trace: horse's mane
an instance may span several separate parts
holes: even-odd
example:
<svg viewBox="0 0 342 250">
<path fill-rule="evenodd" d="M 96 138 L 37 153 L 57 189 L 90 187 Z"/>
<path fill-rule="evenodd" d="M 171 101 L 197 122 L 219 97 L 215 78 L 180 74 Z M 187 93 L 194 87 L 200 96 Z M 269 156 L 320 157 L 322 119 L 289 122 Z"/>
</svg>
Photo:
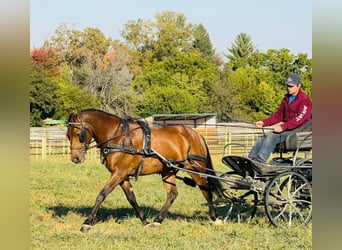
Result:
<svg viewBox="0 0 342 250">
<path fill-rule="evenodd" d="M 103 113 L 108 115 L 112 115 L 117 116 L 115 115 L 110 113 L 102 110 L 91 108 L 89 109 L 81 110 L 80 113 L 87 112 L 96 112 Z"/>
<path fill-rule="evenodd" d="M 123 119 L 135 121 L 138 119 L 135 119 L 129 116 L 121 117 L 117 115 L 110 113 L 106 111 L 101 110 L 93 108 L 89 108 L 91 109 L 87 109 L 80 111 L 80 113 L 87 112 L 96 112 L 111 116 L 113 116 L 119 119 Z"/>
<path fill-rule="evenodd" d="M 95 109 L 91 108 L 93 109 L 87 109 L 79 111 L 75 113 L 74 112 L 70 113 L 70 114 L 67 121 L 69 123 L 75 122 L 76 118 L 77 118 L 78 114 L 86 113 L 90 113 L 95 112 L 104 114 L 116 117 L 120 119 L 118 116 L 111 114 L 107 112 L 101 110 Z"/>
</svg>

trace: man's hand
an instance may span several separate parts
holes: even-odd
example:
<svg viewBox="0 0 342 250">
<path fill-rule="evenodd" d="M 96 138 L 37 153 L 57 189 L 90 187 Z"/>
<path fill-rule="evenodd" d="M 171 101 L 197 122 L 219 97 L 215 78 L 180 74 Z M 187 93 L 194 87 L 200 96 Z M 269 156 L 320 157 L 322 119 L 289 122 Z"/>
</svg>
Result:
<svg viewBox="0 0 342 250">
<path fill-rule="evenodd" d="M 264 124 L 263 121 L 258 121 L 254 123 L 257 128 L 262 128 Z"/>
<path fill-rule="evenodd" d="M 274 132 L 279 133 L 283 132 L 283 130 L 281 126 L 279 125 L 275 126 L 274 126 L 273 130 L 274 128 Z"/>
</svg>

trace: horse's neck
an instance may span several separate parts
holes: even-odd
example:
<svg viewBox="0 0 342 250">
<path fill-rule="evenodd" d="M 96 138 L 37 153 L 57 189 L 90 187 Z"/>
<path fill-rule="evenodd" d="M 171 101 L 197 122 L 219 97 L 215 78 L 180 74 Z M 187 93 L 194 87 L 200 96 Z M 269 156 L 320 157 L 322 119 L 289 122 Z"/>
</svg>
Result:
<svg viewBox="0 0 342 250">
<path fill-rule="evenodd" d="M 93 114 L 89 113 L 85 116 L 85 123 L 89 125 L 93 131 L 93 136 L 94 140 L 98 143 L 100 143 L 110 138 L 110 137 L 114 137 L 122 122 L 121 123 L 121 118 L 117 117 L 117 116 L 105 113 L 99 112 L 99 113 L 92 115 Z"/>
</svg>

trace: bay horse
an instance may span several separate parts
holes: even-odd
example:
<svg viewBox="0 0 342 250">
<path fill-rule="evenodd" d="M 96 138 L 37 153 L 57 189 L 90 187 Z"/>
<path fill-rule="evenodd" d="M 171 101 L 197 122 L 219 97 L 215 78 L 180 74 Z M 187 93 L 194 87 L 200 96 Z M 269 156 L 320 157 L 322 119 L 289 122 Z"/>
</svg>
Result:
<svg viewBox="0 0 342 250">
<path fill-rule="evenodd" d="M 144 120 L 137 121 L 121 118 L 117 116 L 100 110 L 90 109 L 74 113 L 69 111 L 67 134 L 70 144 L 72 162 L 78 164 L 84 162 L 87 149 L 94 147 L 100 148 L 102 162 L 110 172 L 110 178 L 99 193 L 91 212 L 85 220 L 80 230 L 84 232 L 89 230 L 101 204 L 117 185 L 121 187 L 125 194 L 128 201 L 132 206 L 144 226 L 152 225 L 157 226 L 161 225 L 170 207 L 175 200 L 178 194 L 175 182 L 176 176 L 179 169 L 190 170 L 189 175 L 201 191 L 207 202 L 210 218 L 217 223 L 222 222 L 217 217 L 213 203 L 213 192 L 217 193 L 220 197 L 224 196 L 221 185 L 217 179 L 201 175 L 205 173 L 215 175 L 208 147 L 203 137 L 196 131 L 190 127 L 174 125 L 150 128 Z M 147 221 L 144 211 L 137 203 L 129 177 L 154 174 L 160 173 L 166 191 L 167 197 L 165 203 L 155 218 L 153 224 Z M 93 139 L 97 145 L 90 146 Z"/>
</svg>

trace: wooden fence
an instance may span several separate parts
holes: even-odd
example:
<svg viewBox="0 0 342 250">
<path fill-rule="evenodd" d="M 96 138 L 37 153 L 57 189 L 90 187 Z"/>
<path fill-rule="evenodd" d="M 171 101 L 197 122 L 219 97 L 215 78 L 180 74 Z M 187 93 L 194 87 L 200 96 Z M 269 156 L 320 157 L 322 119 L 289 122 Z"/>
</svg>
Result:
<svg viewBox="0 0 342 250">
<path fill-rule="evenodd" d="M 256 139 L 260 136 L 261 130 L 257 130 L 236 124 L 230 124 L 226 125 L 218 125 L 214 127 L 196 128 L 204 137 L 208 143 L 209 149 L 212 155 L 222 155 L 231 154 L 244 155 L 248 152 L 254 144 Z M 31 157 L 45 159 L 46 157 L 58 155 L 69 155 L 70 153 L 69 141 L 67 140 L 65 127 L 30 127 L 30 153 Z M 99 149 L 93 148 L 87 151 L 87 158 L 99 158 Z M 245 147 L 234 145 L 225 147 L 225 145 L 230 143 L 245 145 Z"/>
<path fill-rule="evenodd" d="M 60 155 L 70 155 L 70 145 L 68 140 L 66 136 L 66 127 L 30 127 L 30 156 L 36 158 L 40 158 L 45 159 L 46 157 Z M 88 157 L 95 158 L 99 156 L 99 150 L 95 148 L 88 150 L 87 155 Z"/>
</svg>

